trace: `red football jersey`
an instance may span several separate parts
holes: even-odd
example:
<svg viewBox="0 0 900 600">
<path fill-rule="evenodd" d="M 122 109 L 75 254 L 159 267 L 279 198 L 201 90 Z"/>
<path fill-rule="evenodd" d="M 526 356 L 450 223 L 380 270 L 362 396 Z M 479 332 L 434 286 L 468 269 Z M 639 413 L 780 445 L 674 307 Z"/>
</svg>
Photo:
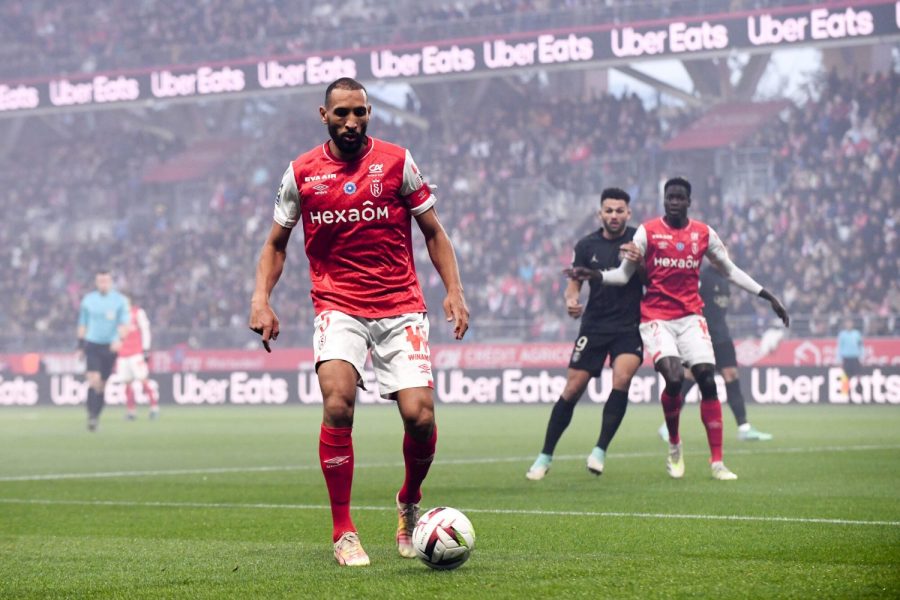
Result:
<svg viewBox="0 0 900 600">
<path fill-rule="evenodd" d="M 150 346 L 150 327 L 149 320 L 144 309 L 131 304 L 130 311 L 130 315 L 129 332 L 122 341 L 121 347 L 118 353 L 119 357 L 125 357 L 143 353 L 145 349 L 149 350 Z"/>
<path fill-rule="evenodd" d="M 411 227 L 411 216 L 422 214 L 433 206 L 435 199 L 407 149 L 369 136 L 367 147 L 360 157 L 352 161 L 342 161 L 333 155 L 327 142 L 301 155 L 291 163 L 285 173 L 275 201 L 274 220 L 285 227 L 293 227 L 301 220 L 312 286 L 311 294 L 315 311 L 334 310 L 365 318 L 380 318 L 427 310 L 414 266 Z"/>
<path fill-rule="evenodd" d="M 672 320 L 692 314 L 702 315 L 703 302 L 699 293 L 699 272 L 703 257 L 709 250 L 715 254 L 727 256 L 724 246 L 710 226 L 691 218 L 686 227 L 680 229 L 672 228 L 660 217 L 646 222 L 639 227 L 634 237 L 634 243 L 642 250 L 648 281 L 646 291 L 641 303 L 641 322 L 656 320 Z"/>
</svg>

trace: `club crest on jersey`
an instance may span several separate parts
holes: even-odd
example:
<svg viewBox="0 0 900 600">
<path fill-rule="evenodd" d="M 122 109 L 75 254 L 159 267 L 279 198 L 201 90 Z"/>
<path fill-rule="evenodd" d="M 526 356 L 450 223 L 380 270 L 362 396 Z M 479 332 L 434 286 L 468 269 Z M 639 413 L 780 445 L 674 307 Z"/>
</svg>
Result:
<svg viewBox="0 0 900 600">
<path fill-rule="evenodd" d="M 693 242 L 691 248 L 692 246 L 692 251 L 694 254 L 698 254 L 699 252 L 699 245 L 697 242 Z"/>
<path fill-rule="evenodd" d="M 348 182 L 344 184 L 343 189 L 344 193 L 349 195 L 354 193 L 357 191 L 357 187 L 355 183 L 353 182 Z"/>
<path fill-rule="evenodd" d="M 677 242 L 676 244 L 676 248 L 679 252 L 680 251 L 684 250 L 685 246 L 686 245 L 682 242 Z"/>
<path fill-rule="evenodd" d="M 383 183 L 379 180 L 375 180 L 370 183 L 370 187 L 371 195 L 376 198 L 381 196 L 383 189 Z"/>
</svg>

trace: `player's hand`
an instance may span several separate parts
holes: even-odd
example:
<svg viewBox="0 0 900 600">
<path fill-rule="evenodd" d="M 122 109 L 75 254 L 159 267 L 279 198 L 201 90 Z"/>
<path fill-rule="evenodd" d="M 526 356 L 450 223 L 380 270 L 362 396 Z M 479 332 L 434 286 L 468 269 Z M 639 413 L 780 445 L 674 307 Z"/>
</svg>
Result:
<svg viewBox="0 0 900 600">
<path fill-rule="evenodd" d="M 623 244 L 620 248 L 620 258 L 626 260 L 640 264 L 643 259 L 643 255 L 637 245 L 630 241 Z"/>
<path fill-rule="evenodd" d="M 277 338 L 279 333 L 279 321 L 277 316 L 268 303 L 262 304 L 252 303 L 249 321 L 249 329 L 262 336 L 262 345 L 267 352 L 271 353 L 270 342 L 274 342 Z"/>
<path fill-rule="evenodd" d="M 788 313 L 786 309 L 777 298 L 773 297 L 769 300 L 773 310 L 776 314 L 779 317 L 786 327 L 789 327 L 790 319 Z"/>
<path fill-rule="evenodd" d="M 454 335 L 456 340 L 462 340 L 468 328 L 469 318 L 469 310 L 466 304 L 463 294 L 461 290 L 455 290 L 448 293 L 443 303 L 446 321 L 454 323 Z"/>
<path fill-rule="evenodd" d="M 110 343 L 110 350 L 114 353 L 118 353 L 121 348 L 122 344 L 121 340 L 117 340 Z"/>
<path fill-rule="evenodd" d="M 562 272 L 568 277 L 576 281 L 588 281 L 593 279 L 602 280 L 602 275 L 600 271 L 595 270 L 579 266 L 565 269 Z"/>
<path fill-rule="evenodd" d="M 578 298 L 566 298 L 566 307 L 568 315 L 574 319 L 578 318 L 582 315 L 584 307 L 580 302 Z"/>
</svg>

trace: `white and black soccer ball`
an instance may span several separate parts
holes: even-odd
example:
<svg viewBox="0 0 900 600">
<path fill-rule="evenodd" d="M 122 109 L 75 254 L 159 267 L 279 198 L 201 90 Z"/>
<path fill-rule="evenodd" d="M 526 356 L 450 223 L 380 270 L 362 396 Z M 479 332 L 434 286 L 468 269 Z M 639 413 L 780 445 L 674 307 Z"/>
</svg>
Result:
<svg viewBox="0 0 900 600">
<path fill-rule="evenodd" d="M 418 521 L 414 529 L 412 539 L 417 556 L 429 567 L 440 570 L 449 570 L 457 568 L 468 560 L 475 545 L 475 532 L 470 520 L 459 510 L 448 507 L 438 507 L 426 511 Z"/>
</svg>

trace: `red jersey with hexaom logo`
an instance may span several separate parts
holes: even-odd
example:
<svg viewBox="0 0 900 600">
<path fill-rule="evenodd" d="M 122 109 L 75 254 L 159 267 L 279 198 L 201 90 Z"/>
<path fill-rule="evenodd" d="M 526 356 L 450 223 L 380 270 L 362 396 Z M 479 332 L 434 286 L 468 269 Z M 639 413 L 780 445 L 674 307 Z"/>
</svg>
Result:
<svg viewBox="0 0 900 600">
<path fill-rule="evenodd" d="M 687 226 L 680 229 L 672 228 L 660 217 L 646 222 L 639 227 L 633 240 L 643 253 L 647 279 L 646 290 L 641 303 L 641 321 L 646 322 L 654 320 L 671 320 L 694 314 L 702 315 L 703 302 L 699 293 L 699 273 L 702 259 L 708 250 L 725 253 L 724 246 L 715 233 L 708 225 L 693 219 L 689 220 Z"/>
<path fill-rule="evenodd" d="M 316 314 L 330 309 L 365 318 L 382 318 L 427 310 L 414 266 L 411 226 L 411 217 L 425 212 L 433 206 L 435 199 L 407 149 L 369 136 L 368 143 L 361 156 L 351 161 L 343 161 L 333 155 L 327 142 L 301 155 L 292 162 L 285 172 L 275 200 L 274 220 L 283 226 L 292 228 L 301 220 L 303 229 L 312 285 L 311 294 Z"/>
</svg>

